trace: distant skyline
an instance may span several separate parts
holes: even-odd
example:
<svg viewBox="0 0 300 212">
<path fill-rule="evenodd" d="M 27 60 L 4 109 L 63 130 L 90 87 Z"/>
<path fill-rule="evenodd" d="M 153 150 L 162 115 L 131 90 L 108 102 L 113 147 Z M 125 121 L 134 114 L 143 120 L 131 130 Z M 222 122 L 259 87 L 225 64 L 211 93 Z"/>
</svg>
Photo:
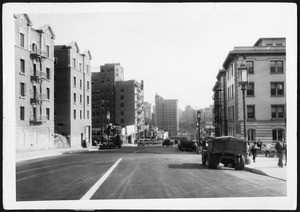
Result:
<svg viewBox="0 0 300 212">
<path fill-rule="evenodd" d="M 66 8 L 59 6 L 62 4 L 25 4 L 15 12 L 27 13 L 32 22 L 35 29 L 47 24 L 51 26 L 56 36 L 55 45 L 68 44 L 76 40 L 81 52 L 88 48 L 92 55 L 91 67 L 93 72 L 100 71 L 100 66 L 106 63 L 120 63 L 124 70 L 125 80 L 135 79 L 139 81 L 144 80 L 144 100 L 154 105 L 155 93 L 166 99 L 178 99 L 180 109 L 184 110 L 186 105 L 190 105 L 194 108 L 205 108 L 213 104 L 212 95 L 212 89 L 216 81 L 216 77 L 228 53 L 236 46 L 253 46 L 258 39 L 264 37 L 289 37 L 294 30 L 292 22 L 294 17 L 289 4 L 267 3 L 188 3 L 175 3 L 169 4 L 149 3 L 141 4 L 127 3 L 64 4 Z"/>
</svg>

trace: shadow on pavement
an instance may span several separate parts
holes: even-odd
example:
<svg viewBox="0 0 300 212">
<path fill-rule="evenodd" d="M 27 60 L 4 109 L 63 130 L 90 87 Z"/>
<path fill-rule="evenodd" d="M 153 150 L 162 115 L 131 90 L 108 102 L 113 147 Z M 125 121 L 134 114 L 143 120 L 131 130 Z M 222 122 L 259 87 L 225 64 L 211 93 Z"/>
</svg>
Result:
<svg viewBox="0 0 300 212">
<path fill-rule="evenodd" d="M 169 164 L 169 168 L 178 169 L 207 169 L 207 167 L 201 164 L 185 163 L 181 164 Z"/>
</svg>

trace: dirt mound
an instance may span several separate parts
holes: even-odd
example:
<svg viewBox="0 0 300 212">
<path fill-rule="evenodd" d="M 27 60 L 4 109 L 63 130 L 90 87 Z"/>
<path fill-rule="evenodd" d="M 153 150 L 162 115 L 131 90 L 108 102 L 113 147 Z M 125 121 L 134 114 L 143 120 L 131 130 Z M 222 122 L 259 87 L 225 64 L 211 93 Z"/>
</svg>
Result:
<svg viewBox="0 0 300 212">
<path fill-rule="evenodd" d="M 70 144 L 65 136 L 61 135 L 62 134 L 55 133 L 54 138 L 54 147 L 57 148 L 70 148 Z"/>
</svg>

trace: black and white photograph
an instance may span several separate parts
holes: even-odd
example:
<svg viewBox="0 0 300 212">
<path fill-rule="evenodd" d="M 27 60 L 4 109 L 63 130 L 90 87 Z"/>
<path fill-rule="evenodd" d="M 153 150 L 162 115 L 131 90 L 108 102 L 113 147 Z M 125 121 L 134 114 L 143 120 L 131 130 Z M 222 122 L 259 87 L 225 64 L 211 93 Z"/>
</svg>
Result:
<svg viewBox="0 0 300 212">
<path fill-rule="evenodd" d="M 297 5 L 292 3 L 183 3 L 83 3 L 50 3 L 3 3 L 2 23 L 3 40 L 3 169 L 3 205 L 6 210 L 46 209 L 91 210 L 102 209 L 125 210 L 296 210 L 297 204 Z"/>
</svg>

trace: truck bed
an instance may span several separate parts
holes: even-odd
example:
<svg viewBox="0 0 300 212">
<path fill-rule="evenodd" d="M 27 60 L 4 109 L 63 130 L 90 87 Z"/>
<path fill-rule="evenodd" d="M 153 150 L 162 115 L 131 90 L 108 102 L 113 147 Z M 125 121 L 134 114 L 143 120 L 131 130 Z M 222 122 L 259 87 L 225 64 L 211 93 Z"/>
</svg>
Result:
<svg viewBox="0 0 300 212">
<path fill-rule="evenodd" d="M 208 148 L 207 150 L 212 152 L 213 153 L 233 154 L 245 154 L 247 149 L 247 145 L 246 142 L 243 141 L 232 137 L 226 137 L 228 136 L 224 137 L 221 137 L 208 141 Z"/>
</svg>

